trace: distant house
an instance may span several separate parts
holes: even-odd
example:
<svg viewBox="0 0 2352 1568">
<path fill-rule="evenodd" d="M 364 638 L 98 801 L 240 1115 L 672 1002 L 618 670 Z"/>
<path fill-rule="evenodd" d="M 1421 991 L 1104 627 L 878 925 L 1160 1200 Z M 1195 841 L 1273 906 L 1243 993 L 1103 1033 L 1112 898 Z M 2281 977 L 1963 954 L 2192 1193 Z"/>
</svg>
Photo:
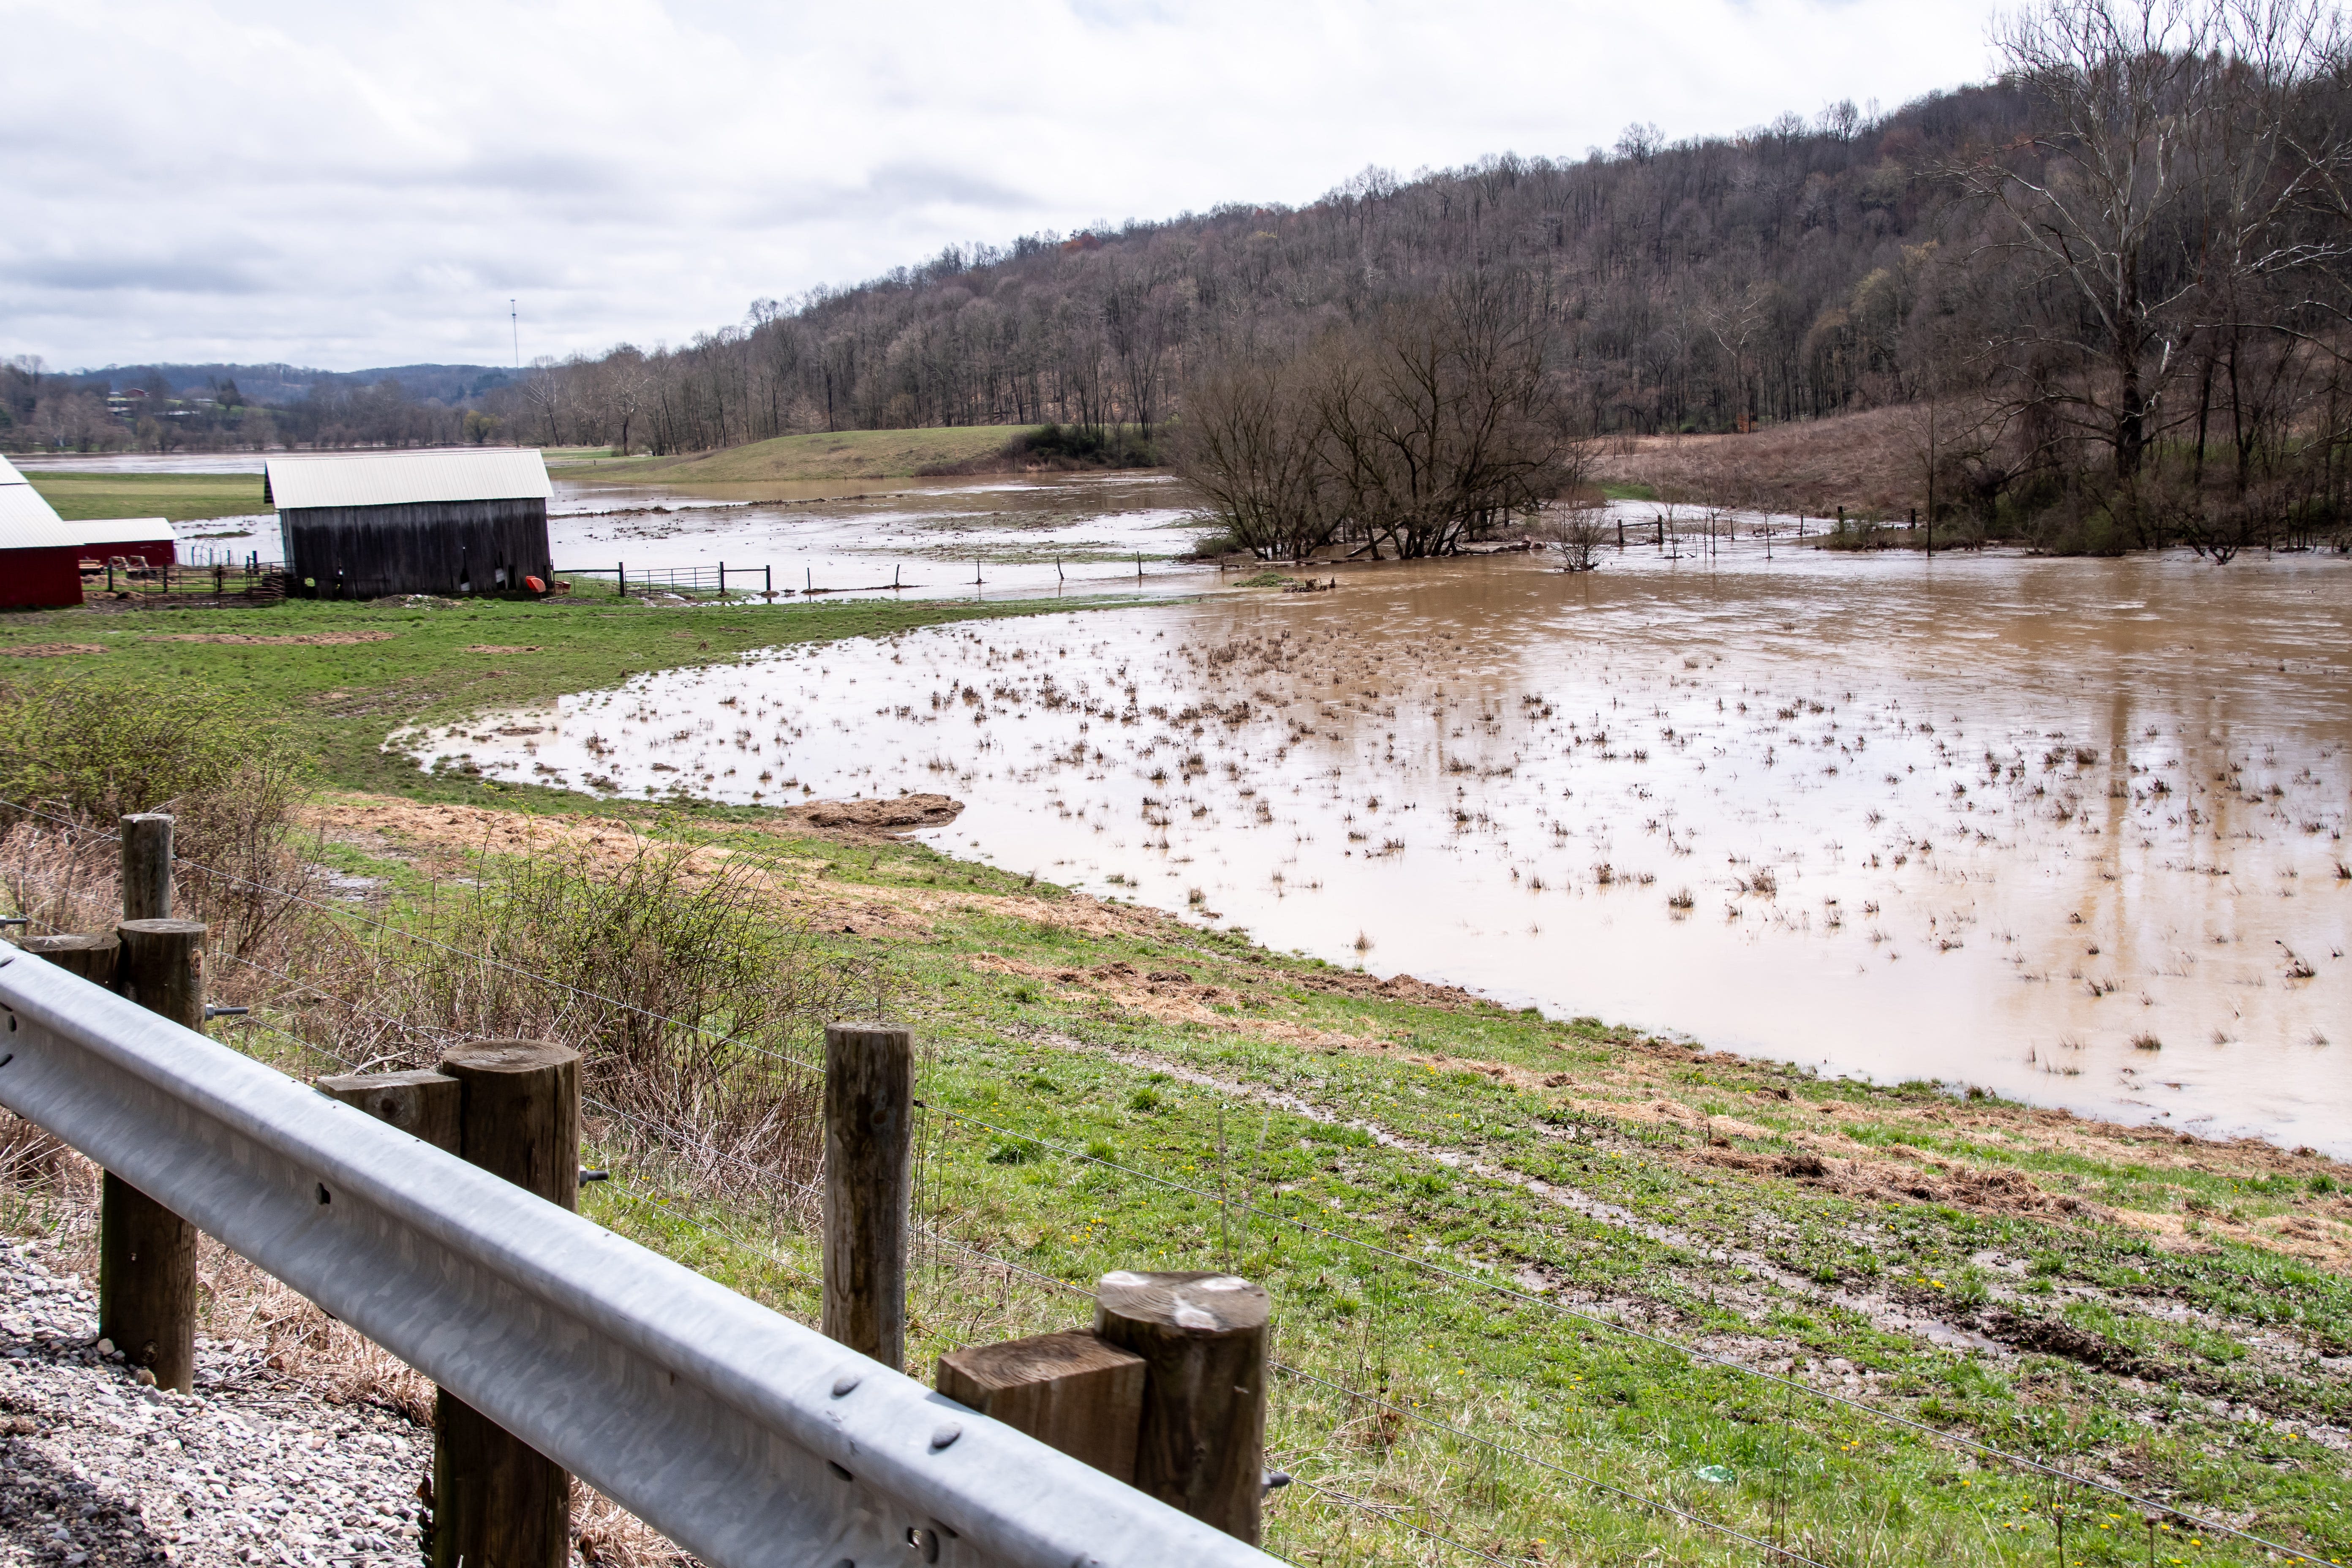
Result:
<svg viewBox="0 0 2352 1568">
<path fill-rule="evenodd" d="M 0 608 L 40 608 L 76 605 L 83 602 L 79 563 L 81 548 L 71 529 L 5 458 L 0 458 Z"/>
<path fill-rule="evenodd" d="M 154 568 L 176 563 L 176 542 L 167 519 L 159 518 L 76 521 L 66 524 L 78 540 L 83 560 L 110 561 L 118 558 L 135 561 Z"/>
<path fill-rule="evenodd" d="M 545 510 L 552 490 L 540 451 L 471 447 L 391 454 L 307 455 L 269 458 L 266 465 L 265 500 L 278 510 L 290 588 L 297 594 L 363 598 L 403 594 L 470 595 L 543 591 L 552 573 Z"/>
</svg>

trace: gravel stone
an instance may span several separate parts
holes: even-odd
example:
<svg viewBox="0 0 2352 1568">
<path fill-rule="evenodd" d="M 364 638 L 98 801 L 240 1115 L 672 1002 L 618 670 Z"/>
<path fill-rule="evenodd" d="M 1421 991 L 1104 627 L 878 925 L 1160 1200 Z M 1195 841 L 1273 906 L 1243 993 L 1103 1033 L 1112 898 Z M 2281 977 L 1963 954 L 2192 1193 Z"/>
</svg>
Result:
<svg viewBox="0 0 2352 1568">
<path fill-rule="evenodd" d="M 213 1568 L 283 1563 L 289 1568 L 415 1568 L 420 1560 L 420 1483 L 430 1472 L 432 1435 L 389 1410 L 325 1403 L 265 1365 L 260 1348 L 199 1339 L 194 1394 L 186 1396 L 145 1385 L 97 1335 L 95 1292 L 61 1268 L 45 1244 L 0 1241 L 0 1567 L 98 1568 L 170 1562 Z"/>
</svg>

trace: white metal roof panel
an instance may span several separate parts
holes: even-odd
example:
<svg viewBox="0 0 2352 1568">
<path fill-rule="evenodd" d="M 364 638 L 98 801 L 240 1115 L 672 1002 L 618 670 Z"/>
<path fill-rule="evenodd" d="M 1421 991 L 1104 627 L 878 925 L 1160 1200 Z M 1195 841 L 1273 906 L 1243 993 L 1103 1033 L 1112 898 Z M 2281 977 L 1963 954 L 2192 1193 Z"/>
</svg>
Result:
<svg viewBox="0 0 2352 1568">
<path fill-rule="evenodd" d="M 32 549 L 78 548 L 78 540 L 70 528 L 59 520 L 53 509 L 28 483 L 0 483 L 0 551 Z"/>
<path fill-rule="evenodd" d="M 281 510 L 325 507 L 351 507 L 517 499 L 549 499 L 552 492 L 541 454 L 536 449 L 461 448 L 392 453 L 279 456 L 266 460 L 267 486 L 271 504 Z"/>
<path fill-rule="evenodd" d="M 0 485 L 26 485 L 29 482 L 13 466 L 4 455 L 0 455 Z"/>
<path fill-rule="evenodd" d="M 153 542 L 173 540 L 173 529 L 166 518 L 149 518 L 70 521 L 65 524 L 82 546 Z"/>
</svg>

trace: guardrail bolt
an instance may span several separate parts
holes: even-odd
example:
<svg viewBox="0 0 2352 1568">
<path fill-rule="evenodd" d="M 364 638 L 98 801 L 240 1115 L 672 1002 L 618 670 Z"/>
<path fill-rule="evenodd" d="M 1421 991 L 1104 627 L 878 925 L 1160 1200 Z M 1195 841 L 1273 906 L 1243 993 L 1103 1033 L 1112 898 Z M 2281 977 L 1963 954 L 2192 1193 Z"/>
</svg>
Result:
<svg viewBox="0 0 2352 1568">
<path fill-rule="evenodd" d="M 430 1568 L 563 1568 L 570 1556 L 570 1477 L 563 1468 L 443 1389 L 436 1404 Z M 497 1040 L 459 1046 L 442 1057 L 439 1074 L 458 1082 L 457 1152 L 463 1159 L 567 1209 L 577 1209 L 580 1142 L 579 1054 L 544 1040 Z"/>
<path fill-rule="evenodd" d="M 910 1190 L 912 1031 L 877 1024 L 834 1024 L 826 1027 L 822 1332 L 897 1371 L 904 1367 L 907 1233 Z"/>
</svg>

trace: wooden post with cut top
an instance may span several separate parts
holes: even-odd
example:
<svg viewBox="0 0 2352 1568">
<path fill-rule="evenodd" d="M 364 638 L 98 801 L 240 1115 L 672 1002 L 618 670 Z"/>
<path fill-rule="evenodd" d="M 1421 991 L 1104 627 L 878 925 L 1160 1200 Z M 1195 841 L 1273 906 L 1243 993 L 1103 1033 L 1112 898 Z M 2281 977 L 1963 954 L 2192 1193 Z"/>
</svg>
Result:
<svg viewBox="0 0 2352 1568">
<path fill-rule="evenodd" d="M 113 934 L 88 933 L 65 933 L 26 937 L 19 943 L 21 950 L 39 956 L 56 965 L 110 990 L 115 987 L 120 940 Z"/>
<path fill-rule="evenodd" d="M 910 1029 L 877 1024 L 830 1024 L 825 1037 L 823 1289 L 822 1332 L 893 1369 L 904 1369 L 907 1231 L 910 1193 L 912 1037 Z"/>
<path fill-rule="evenodd" d="M 100 1333 L 123 1353 L 130 1365 L 145 1369 L 159 1387 L 193 1392 L 196 1231 L 187 1221 L 110 1171 L 102 1174 L 100 1226 Z M 117 928 L 116 985 L 129 1000 L 199 1033 L 204 1024 L 203 923 L 163 918 L 125 919 Z M 168 881 L 169 817 L 165 817 L 163 876 Z M 141 819 L 125 819 L 126 874 L 131 824 Z"/>
<path fill-rule="evenodd" d="M 120 818 L 120 852 L 123 917 L 127 920 L 169 919 L 172 915 L 173 817 L 164 813 L 142 813 Z"/>
<path fill-rule="evenodd" d="M 1270 1300 L 1262 1286 L 1231 1275 L 1190 1272 L 1140 1273 L 1120 1270 L 1104 1276 L 1098 1288 L 1095 1331 L 1101 1338 L 1139 1356 L 1145 1363 L 1144 1396 L 1133 1484 L 1138 1489 L 1254 1546 L 1260 1542 Z"/>
<path fill-rule="evenodd" d="M 563 1468 L 443 1389 L 436 1395 L 430 1568 L 564 1568 L 570 1554 L 570 1476 Z M 457 1082 L 457 1152 L 467 1162 L 567 1209 L 577 1209 L 580 1131 L 579 1053 L 548 1041 L 492 1040 L 457 1046 L 442 1056 L 438 1074 L 387 1075 L 411 1079 L 447 1078 Z M 440 1092 L 428 1083 L 414 1083 L 415 1096 L 379 1095 L 424 1120 Z"/>
<path fill-rule="evenodd" d="M 936 1391 L 1132 1486 L 1137 1447 L 1142 1417 L 1146 1368 L 1143 1359 L 1082 1329 L 956 1351 L 939 1360 Z"/>
<path fill-rule="evenodd" d="M 370 1074 L 340 1075 L 318 1079 L 316 1086 L 321 1092 L 411 1134 L 448 1153 L 460 1154 L 462 1086 L 458 1079 L 434 1070 L 412 1070 Z"/>
</svg>

